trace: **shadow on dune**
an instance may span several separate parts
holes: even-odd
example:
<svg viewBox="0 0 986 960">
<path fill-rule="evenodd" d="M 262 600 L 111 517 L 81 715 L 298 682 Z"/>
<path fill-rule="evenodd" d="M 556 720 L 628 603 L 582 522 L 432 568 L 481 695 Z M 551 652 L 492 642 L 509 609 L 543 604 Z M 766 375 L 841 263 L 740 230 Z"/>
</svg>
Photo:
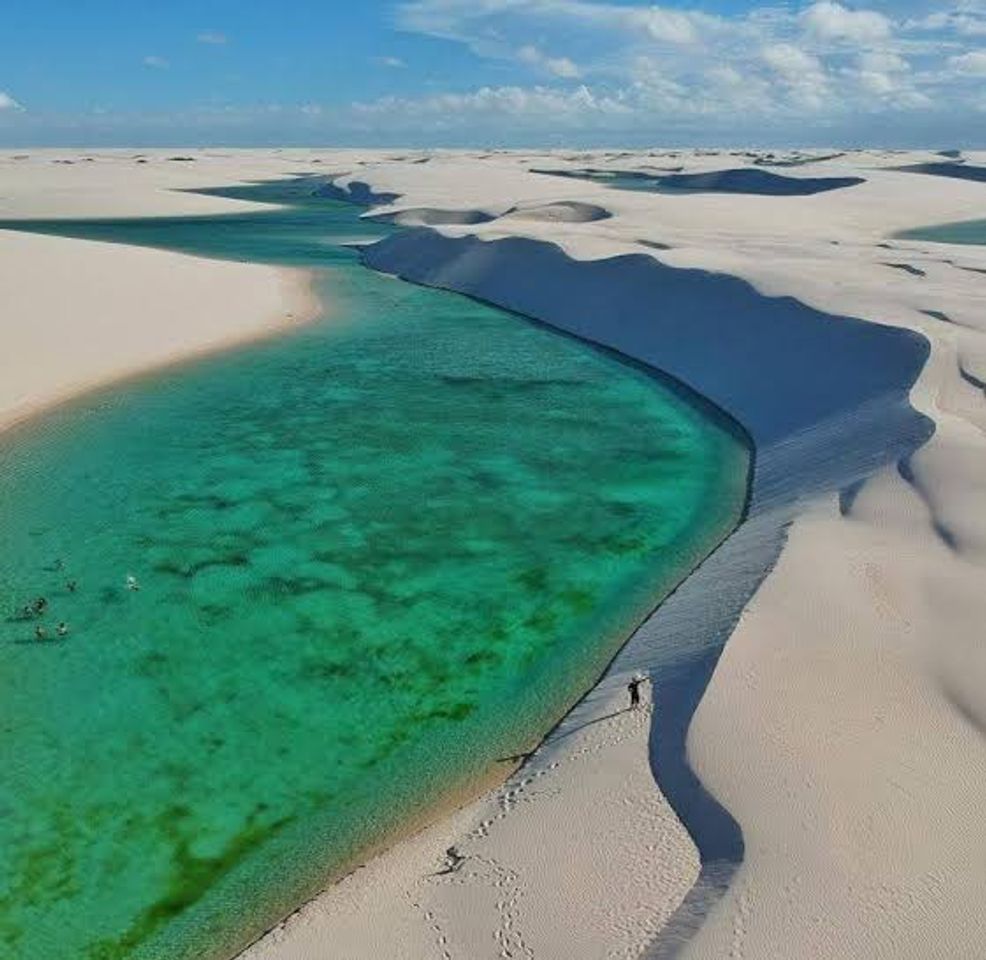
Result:
<svg viewBox="0 0 986 960">
<path fill-rule="evenodd" d="M 337 186 L 334 182 L 325 182 L 312 191 L 313 196 L 343 201 L 366 206 L 378 204 L 391 204 L 400 198 L 400 194 L 384 192 L 375 192 L 367 183 L 359 181 L 350 181 L 346 187 Z"/>
<path fill-rule="evenodd" d="M 780 168 L 795 168 L 835 160 L 846 155 L 842 152 L 835 152 L 826 154 L 805 156 L 797 155 L 786 157 L 779 157 L 773 154 L 761 155 L 756 155 L 752 162 L 758 166 L 770 166 Z"/>
<path fill-rule="evenodd" d="M 897 167 L 899 171 L 937 176 L 986 183 L 986 167 L 969 165 L 961 162 L 949 162 L 933 162 Z"/>
<path fill-rule="evenodd" d="M 864 178 L 854 177 L 797 178 L 785 176 L 760 169 L 735 169 L 708 173 L 678 174 L 662 178 L 662 185 L 667 189 L 694 192 L 743 193 L 765 196 L 808 196 L 859 185 L 865 182 Z"/>
<path fill-rule="evenodd" d="M 718 407 L 750 434 L 758 450 L 753 505 L 804 495 L 812 489 L 835 489 L 880 465 L 901 458 L 887 454 L 893 437 L 913 430 L 914 415 L 906 397 L 928 355 L 928 343 L 917 333 L 823 313 L 788 297 L 766 297 L 739 278 L 696 269 L 674 269 L 645 254 L 629 254 L 602 260 L 577 261 L 552 244 L 521 238 L 484 241 L 474 236 L 447 237 L 426 228 L 400 232 L 363 250 L 367 265 L 425 285 L 455 290 L 533 318 L 668 374 Z M 824 436 L 824 442 L 839 441 L 822 456 L 812 456 Z"/>
<path fill-rule="evenodd" d="M 704 788 L 688 764 L 687 731 L 740 614 L 776 561 L 799 501 L 813 494 L 841 491 L 840 506 L 847 515 L 866 478 L 886 465 L 902 462 L 932 435 L 933 423 L 910 407 L 909 394 L 929 355 L 928 341 L 914 332 L 821 313 L 790 297 L 767 298 L 741 279 L 700 270 L 672 268 L 640 253 L 595 261 L 576 261 L 552 244 L 517 238 L 484 242 L 474 237 L 449 238 L 425 229 L 390 236 L 363 251 L 367 265 L 418 283 L 457 291 L 511 310 L 670 375 L 736 420 L 753 442 L 755 454 L 746 521 L 665 602 L 627 643 L 600 682 L 557 728 L 549 743 L 610 711 L 630 672 L 645 670 L 652 679 L 655 711 L 650 740 L 650 761 L 656 781 L 696 843 L 702 861 L 701 877 L 647 956 L 659 960 L 675 955 L 722 895 L 744 855 L 742 832 L 734 819 Z"/>
<path fill-rule="evenodd" d="M 636 171 L 619 171 L 588 168 L 584 170 L 563 170 L 533 169 L 531 173 L 599 182 L 614 188 L 642 192 L 675 193 L 712 193 L 745 194 L 764 196 L 807 196 L 859 185 L 866 181 L 861 177 L 789 177 L 762 169 L 742 168 L 696 173 L 653 174 Z"/>
</svg>

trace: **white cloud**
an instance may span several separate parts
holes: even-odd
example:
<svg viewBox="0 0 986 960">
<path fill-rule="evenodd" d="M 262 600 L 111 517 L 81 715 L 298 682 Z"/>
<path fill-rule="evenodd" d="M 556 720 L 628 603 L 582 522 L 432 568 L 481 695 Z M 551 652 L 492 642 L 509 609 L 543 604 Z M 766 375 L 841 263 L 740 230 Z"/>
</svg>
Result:
<svg viewBox="0 0 986 960">
<path fill-rule="evenodd" d="M 614 30 L 645 35 L 652 40 L 682 45 L 694 43 L 706 29 L 718 22 L 719 18 L 696 11 L 674 10 L 657 5 L 641 8 L 587 0 L 411 0 L 398 6 L 397 23 L 403 29 L 451 39 L 481 41 L 483 31 L 477 27 L 492 19 L 507 17 L 523 17 L 544 22 L 567 23 L 593 29 Z"/>
<path fill-rule="evenodd" d="M 501 73 L 512 63 L 524 63 L 554 77 L 562 95 L 577 81 L 596 97 L 613 99 L 645 123 L 674 123 L 678 115 L 701 115 L 725 126 L 753 116 L 830 123 L 895 111 L 924 110 L 944 118 L 975 107 L 976 94 L 961 76 L 980 76 L 979 55 L 968 40 L 986 23 L 986 0 L 784 0 L 765 0 L 743 12 L 715 15 L 697 9 L 702 0 L 629 5 L 627 0 L 406 0 L 397 7 L 398 27 L 464 44 L 482 60 L 499 61 Z"/>
<path fill-rule="evenodd" d="M 761 55 L 764 63 L 778 74 L 789 79 L 797 79 L 805 75 L 818 74 L 822 72 L 822 67 L 818 59 L 792 44 L 776 44 L 763 48 Z"/>
<path fill-rule="evenodd" d="M 870 93 L 878 96 L 882 96 L 896 91 L 897 85 L 893 78 L 888 74 L 881 72 L 864 70 L 859 73 L 860 82 L 864 89 Z"/>
<path fill-rule="evenodd" d="M 951 57 L 948 64 L 954 72 L 966 76 L 986 76 L 986 50 L 977 50 Z"/>
<path fill-rule="evenodd" d="M 649 9 L 634 11 L 628 11 L 620 17 L 630 29 L 642 29 L 653 39 L 676 44 L 692 44 L 699 38 L 699 25 L 703 18 L 699 15 L 663 9 L 655 6 Z M 606 7 L 607 12 L 614 9 Z"/>
<path fill-rule="evenodd" d="M 0 91 L 0 111 L 19 111 L 23 109 L 17 101 L 5 91 Z"/>
<path fill-rule="evenodd" d="M 527 45 L 518 50 L 517 57 L 522 62 L 543 69 L 560 78 L 571 79 L 578 78 L 581 74 L 577 65 L 567 57 L 551 57 L 546 55 L 535 46 Z"/>
<path fill-rule="evenodd" d="M 195 122 L 224 129 L 273 129 L 275 123 L 298 123 L 303 130 L 357 130 L 365 143 L 387 131 L 404 131 L 402 139 L 454 140 L 455 136 L 544 142 L 560 130 L 559 141 L 605 135 L 636 143 L 651 133 L 656 141 L 686 131 L 681 139 L 769 139 L 771 130 L 791 130 L 795 139 L 838 128 L 855 131 L 850 139 L 900 140 L 910 131 L 930 144 L 940 130 L 948 141 L 982 138 L 982 111 L 986 111 L 986 49 L 986 0 L 754 0 L 741 11 L 714 15 L 701 10 L 711 0 L 395 0 L 394 26 L 461 45 L 476 57 L 474 73 L 457 77 L 460 87 L 418 96 L 409 94 L 346 107 L 312 104 L 243 107 L 240 111 L 195 114 Z M 368 60 L 379 68 L 398 70 L 406 65 L 396 56 L 377 56 Z M 195 38 L 204 44 L 225 41 L 225 35 L 207 30 Z M 149 67 L 168 67 L 163 56 L 144 59 Z M 16 123 L 33 123 L 34 111 Z"/>
<path fill-rule="evenodd" d="M 143 64 L 151 68 L 160 69 L 165 69 L 169 67 L 169 61 L 161 56 L 153 55 L 148 55 L 143 58 Z"/>
<path fill-rule="evenodd" d="M 868 10 L 851 10 L 832 0 L 820 0 L 807 9 L 802 17 L 805 28 L 809 34 L 825 40 L 845 40 L 858 43 L 884 39 L 891 34 L 892 26 L 890 20 L 882 14 Z"/>
<path fill-rule="evenodd" d="M 862 53 L 859 58 L 859 65 L 861 70 L 886 74 L 908 72 L 911 68 L 910 64 L 906 59 L 891 51 L 883 50 L 874 50 Z"/>
<path fill-rule="evenodd" d="M 820 60 L 811 54 L 792 44 L 781 43 L 765 47 L 761 53 L 762 60 L 786 88 L 789 94 L 796 103 L 813 110 L 819 110 L 824 106 L 828 89 L 828 82 L 825 69 Z"/>
<path fill-rule="evenodd" d="M 631 109 L 618 98 L 596 95 L 583 84 L 569 92 L 544 87 L 524 88 L 515 86 L 487 87 L 468 93 L 448 93 L 419 98 L 386 97 L 370 103 L 355 103 L 352 109 L 355 117 L 372 118 L 375 124 L 388 117 L 404 122 L 410 119 L 426 119 L 439 122 L 439 126 L 451 126 L 465 119 L 472 123 L 477 117 L 506 117 L 514 121 L 531 120 L 540 124 L 547 115 L 559 121 L 579 121 L 588 115 L 605 116 L 625 116 Z"/>
<path fill-rule="evenodd" d="M 212 45 L 227 45 L 228 39 L 224 33 L 216 31 L 205 31 L 199 33 L 196 37 L 196 42 L 201 44 Z"/>
<path fill-rule="evenodd" d="M 964 37 L 986 36 L 986 12 L 968 8 L 944 12 L 940 11 L 922 17 L 905 20 L 904 26 L 905 30 L 918 30 L 938 33 L 949 32 Z"/>
</svg>

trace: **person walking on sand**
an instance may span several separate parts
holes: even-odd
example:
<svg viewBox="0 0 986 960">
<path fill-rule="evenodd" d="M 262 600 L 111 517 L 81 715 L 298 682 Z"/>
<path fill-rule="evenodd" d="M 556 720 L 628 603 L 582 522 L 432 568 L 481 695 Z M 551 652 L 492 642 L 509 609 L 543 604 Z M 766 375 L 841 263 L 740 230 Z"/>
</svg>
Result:
<svg viewBox="0 0 986 960">
<path fill-rule="evenodd" d="M 643 683 L 647 682 L 647 678 L 639 673 L 633 676 L 627 686 L 630 699 L 630 709 L 638 709 L 641 701 L 640 694 L 640 688 Z"/>
</svg>

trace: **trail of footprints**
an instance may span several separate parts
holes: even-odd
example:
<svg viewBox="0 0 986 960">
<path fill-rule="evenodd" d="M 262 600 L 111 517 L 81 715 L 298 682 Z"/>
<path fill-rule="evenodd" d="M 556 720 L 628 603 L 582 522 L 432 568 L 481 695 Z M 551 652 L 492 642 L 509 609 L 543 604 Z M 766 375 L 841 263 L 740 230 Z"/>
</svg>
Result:
<svg viewBox="0 0 986 960">
<path fill-rule="evenodd" d="M 748 929 L 751 906 L 748 892 L 744 889 L 739 895 L 737 908 L 733 920 L 733 933 L 731 947 L 729 956 L 731 960 L 744 960 L 744 946 Z"/>
<path fill-rule="evenodd" d="M 481 822 L 466 835 L 466 840 L 479 843 L 489 838 L 493 827 L 504 820 L 522 804 L 534 803 L 541 797 L 557 795 L 558 789 L 532 790 L 536 785 L 556 772 L 562 765 L 587 759 L 622 743 L 650 721 L 652 708 L 621 712 L 606 723 L 607 736 L 596 739 L 590 736 L 580 748 L 535 770 L 522 771 L 521 777 L 507 782 L 497 796 L 497 813 Z M 498 894 L 495 904 L 499 922 L 492 935 L 500 960 L 535 960 L 534 951 L 524 939 L 519 923 L 519 906 L 524 894 L 519 874 L 491 857 L 473 853 L 467 855 L 465 863 L 481 865 L 485 870 L 463 868 L 453 874 L 426 878 L 431 885 L 448 886 L 492 885 Z M 450 947 L 448 933 L 434 910 L 411 898 L 411 902 L 433 932 L 440 960 L 455 960 Z"/>
</svg>

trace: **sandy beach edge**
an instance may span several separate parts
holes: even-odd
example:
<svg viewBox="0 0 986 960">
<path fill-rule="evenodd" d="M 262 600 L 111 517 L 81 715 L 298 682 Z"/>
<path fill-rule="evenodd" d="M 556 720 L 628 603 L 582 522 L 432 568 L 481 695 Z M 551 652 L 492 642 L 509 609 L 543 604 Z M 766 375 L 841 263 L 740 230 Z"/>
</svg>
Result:
<svg viewBox="0 0 986 960">
<path fill-rule="evenodd" d="M 104 297 L 119 293 L 121 299 L 107 312 L 105 301 L 80 297 L 76 284 L 60 283 L 58 289 L 70 294 L 81 314 L 110 313 L 118 322 L 137 315 L 148 300 L 166 303 L 181 284 L 175 282 L 175 272 L 195 271 L 196 280 L 209 288 L 209 310 L 220 308 L 227 313 L 235 309 L 220 300 L 223 293 L 230 294 L 233 282 L 276 283 L 280 300 L 274 314 L 264 319 L 253 303 L 249 329 L 224 331 L 221 337 L 203 344 L 192 341 L 155 355 L 145 351 L 139 358 L 114 356 L 112 365 L 95 376 L 13 407 L 0 414 L 0 430 L 9 441 L 17 427 L 29 428 L 51 409 L 84 402 L 91 394 L 154 375 L 208 356 L 238 348 L 291 330 L 324 314 L 325 308 L 311 270 L 257 267 L 132 246 L 2 231 L 0 237 L 12 249 L 27 247 L 32 258 L 53 260 L 64 281 L 66 271 L 77 279 L 82 272 L 99 274 L 98 292 Z M 485 776 L 454 787 L 437 803 L 424 808 L 349 863 L 335 871 L 325 885 L 331 886 L 360 869 L 400 841 L 416 836 L 483 797 L 491 797 L 520 770 L 520 762 L 496 765 Z M 689 403 L 728 425 L 729 432 L 740 435 L 753 454 L 748 437 L 736 421 L 699 394 L 645 363 L 636 366 L 686 397 Z M 524 755 L 529 757 L 559 729 L 557 725 Z M 749 497 L 749 476 L 744 476 L 744 511 Z M 137 265 L 141 283 L 138 291 L 135 286 L 136 276 L 126 268 Z M 39 316 L 45 307 L 32 298 L 32 308 Z M 586 341 L 588 346 L 608 353 L 603 346 Z M 632 363 L 632 358 L 618 355 L 619 361 Z M 621 647 L 635 630 L 621 637 Z M 171 302 L 169 309 L 182 309 Z M 538 322 L 527 316 L 523 321 Z"/>
<path fill-rule="evenodd" d="M 31 371 L 30 385 L 25 379 L 0 393 L 0 434 L 4 437 L 56 408 L 83 402 L 88 395 L 184 366 L 189 363 L 286 334 L 331 314 L 322 285 L 315 283 L 316 273 L 309 269 L 236 264 L 168 252 L 131 247 L 80 240 L 66 240 L 82 253 L 88 270 L 95 265 L 110 306 L 85 297 L 72 310 L 80 316 L 99 314 L 109 321 L 108 337 L 125 328 L 128 332 L 126 345 L 114 353 L 111 339 L 107 350 L 93 362 L 76 363 L 71 372 L 42 363 Z M 51 294 L 39 296 L 37 286 L 26 295 L 29 306 L 17 312 L 16 320 L 33 342 L 17 342 L 17 332 L 9 329 L 0 334 L 0 343 L 13 355 L 43 354 L 46 358 L 57 348 L 62 337 L 72 338 L 72 330 L 66 330 L 64 302 L 53 304 Z M 119 265 L 116 276 L 105 268 L 111 258 L 125 261 L 134 254 L 155 267 L 150 277 L 145 275 L 139 293 L 125 275 L 126 263 Z M 183 330 L 163 343 L 156 333 L 171 309 L 184 315 Z M 175 296 L 175 275 L 194 276 L 195 288 L 205 296 L 197 305 L 183 295 Z M 37 237 L 0 230 L 0 245 L 25 238 L 30 246 Z M 148 318 L 145 297 L 160 304 Z M 92 248 L 113 248 L 94 256 Z M 68 297 L 69 285 L 55 288 Z M 142 328 L 148 335 L 133 337 L 133 332 Z M 213 318 L 224 316 L 229 322 L 212 323 Z"/>
<path fill-rule="evenodd" d="M 484 807 L 501 805 L 504 797 L 523 792 L 525 786 L 558 766 L 555 756 L 561 742 L 600 721 L 619 719 L 628 711 L 622 706 L 624 666 L 620 668 L 619 690 L 615 691 L 600 686 L 627 655 L 627 649 L 666 604 L 670 602 L 745 524 L 752 499 L 752 483 L 755 449 L 750 438 L 736 421 L 701 395 L 658 370 L 576 337 L 589 349 L 596 349 L 642 371 L 683 396 L 703 416 L 714 416 L 722 427 L 747 443 L 748 468 L 736 482 L 742 489 L 742 502 L 734 523 L 697 551 L 695 559 L 683 567 L 671 583 L 658 585 L 626 630 L 619 631 L 615 652 L 548 731 L 532 740 L 521 753 L 491 765 L 485 774 L 453 785 L 434 802 L 420 807 L 399 825 L 329 875 L 318 892 L 236 952 L 217 959 L 222 960 L 252 956 L 251 948 L 261 949 L 271 933 L 293 923 L 345 881 L 374 864 L 381 865 L 393 850 L 427 846 L 436 851 L 428 835 L 443 832 L 460 819 L 473 818 Z M 589 703 L 605 689 L 605 709 L 600 715 L 597 703 Z M 649 707 L 634 715 L 650 718 L 652 711 Z M 539 324 L 538 320 L 517 314 L 519 320 Z M 587 721 L 582 713 L 588 707 L 595 718 Z M 566 753 L 575 754 L 578 748 L 575 744 L 566 747 Z M 557 335 L 565 336 L 564 331 L 554 330 Z M 643 733 L 647 725 L 637 724 Z"/>
<path fill-rule="evenodd" d="M 884 958 L 973 955 L 984 937 L 976 908 L 984 839 L 977 810 L 986 773 L 971 719 L 981 723 L 984 665 L 973 635 L 982 618 L 983 512 L 976 488 L 982 465 L 983 397 L 961 378 L 962 369 L 986 378 L 978 278 L 956 269 L 953 260 L 986 268 L 980 252 L 944 250 L 928 243 L 887 243 L 899 228 L 958 219 L 976 198 L 974 185 L 943 184 L 882 168 L 903 161 L 865 154 L 831 164 L 833 169 L 862 169 L 869 183 L 844 196 L 830 193 L 823 201 L 703 197 L 671 198 L 619 195 L 579 184 L 529 180 L 524 157 L 481 160 L 448 156 L 417 167 L 395 164 L 360 176 L 411 195 L 414 206 L 502 208 L 518 199 L 560 199 L 579 193 L 617 214 L 595 226 L 514 219 L 498 230 L 555 240 L 585 259 L 638 250 L 640 237 L 662 245 L 656 259 L 744 276 L 766 292 L 923 333 L 933 348 L 911 397 L 938 427 L 929 445 L 839 489 L 827 489 L 784 523 L 792 539 L 752 604 L 748 593 L 737 603 L 727 648 L 689 736 L 689 754 L 702 778 L 742 823 L 748 846 L 743 868 L 687 952 L 695 960 L 726 955 Z M 652 931 L 639 916 L 659 918 L 670 873 L 686 893 L 698 872 L 692 845 L 673 822 L 647 833 L 647 812 L 660 813 L 647 759 L 654 732 L 606 718 L 621 691 L 618 675 L 605 681 L 574 714 L 602 719 L 567 740 L 567 752 L 578 775 L 564 779 L 564 767 L 524 785 L 552 763 L 532 764 L 489 799 L 498 822 L 484 856 L 500 865 L 469 875 L 474 888 L 420 886 L 417 875 L 434 868 L 434 854 L 487 820 L 481 803 L 393 849 L 337 885 L 248 954 L 257 957 L 318 957 L 342 933 L 354 956 L 442 956 L 442 939 L 457 956 L 495 956 L 505 935 L 538 948 L 538 957 L 625 956 Z M 749 522 L 679 592 L 721 597 L 720 557 L 743 551 L 755 525 Z M 566 954 L 565 923 L 580 931 L 597 923 L 595 893 L 622 912 L 619 927 L 601 917 L 605 940 L 584 937 Z M 639 881 L 633 889 L 598 882 L 597 854 L 615 844 L 623 868 Z M 633 845 L 595 828 L 602 818 L 629 820 Z M 505 913 L 484 893 L 511 870 L 506 898 L 517 904 Z M 679 626 L 679 603 L 669 601 L 660 613 L 666 641 Z M 718 158 L 687 158 L 690 168 L 726 163 Z M 820 556 L 826 569 L 848 574 L 819 580 Z M 892 268 L 902 261 L 921 269 L 920 276 Z M 580 896 L 578 916 L 567 910 L 573 892 Z M 425 910 L 410 910 L 408 890 Z M 566 885 L 578 868 L 582 886 Z"/>
</svg>

